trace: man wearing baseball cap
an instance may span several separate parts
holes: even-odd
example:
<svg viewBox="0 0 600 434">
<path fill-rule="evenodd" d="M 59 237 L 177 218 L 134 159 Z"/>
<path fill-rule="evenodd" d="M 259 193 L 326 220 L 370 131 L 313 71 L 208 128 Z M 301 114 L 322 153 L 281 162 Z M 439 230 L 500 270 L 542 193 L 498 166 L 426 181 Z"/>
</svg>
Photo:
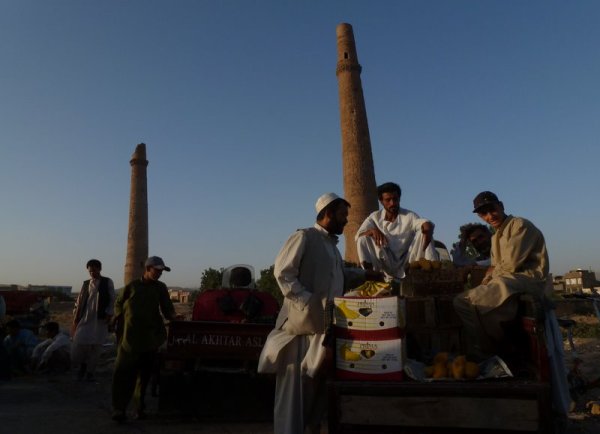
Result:
<svg viewBox="0 0 600 434">
<path fill-rule="evenodd" d="M 349 202 L 333 193 L 326 193 L 318 198 L 315 205 L 316 221 L 313 227 L 298 230 L 290 236 L 276 258 L 274 269 L 274 275 L 284 296 L 283 305 L 277 319 L 275 328 L 269 335 L 260 357 L 259 372 L 276 374 L 276 384 L 274 414 L 274 434 L 320 433 L 320 424 L 326 408 L 325 376 L 317 373 L 326 356 L 327 351 L 323 345 L 331 314 L 329 309 L 334 297 L 343 295 L 344 289 L 356 286 L 366 280 L 382 280 L 383 275 L 377 272 L 345 267 L 337 246 L 338 238 L 347 222 Z"/>
<path fill-rule="evenodd" d="M 563 354 L 561 333 L 551 303 L 547 302 L 544 292 L 549 270 L 549 261 L 543 233 L 531 222 L 523 218 L 505 214 L 503 202 L 492 191 L 482 191 L 473 200 L 473 210 L 481 219 L 495 230 L 492 240 L 491 253 L 491 264 L 481 285 L 457 295 L 454 299 L 454 305 L 465 326 L 465 330 L 473 345 L 471 352 L 480 355 L 490 355 L 499 354 L 512 359 L 520 350 L 515 342 L 510 342 L 511 335 L 510 331 L 514 326 L 519 304 L 519 294 L 529 294 L 545 308 L 545 319 L 546 339 L 551 343 L 547 346 L 550 352 L 548 360 L 551 372 L 551 380 L 554 410 L 563 414 L 567 414 L 570 401 Z"/>
<path fill-rule="evenodd" d="M 483 191 L 473 199 L 474 211 L 481 219 L 495 230 L 492 240 L 491 253 L 491 265 L 488 269 L 481 285 L 457 295 L 454 300 L 454 306 L 464 322 L 467 332 L 472 335 L 477 352 L 492 354 L 501 346 L 505 338 L 505 325 L 516 317 L 518 305 L 518 294 L 531 294 L 539 298 L 543 297 L 543 293 L 549 269 L 548 256 L 543 235 L 531 222 L 523 218 L 505 214 L 504 205 L 495 194 L 489 191 Z"/>
<path fill-rule="evenodd" d="M 170 267 L 166 266 L 162 258 L 153 255 L 145 260 L 145 271 L 141 279 L 134 280 L 125 286 L 117 298 L 115 305 L 115 318 L 122 320 L 123 324 L 122 336 L 118 342 L 118 351 L 114 371 L 112 389 L 113 420 L 123 422 L 127 419 L 126 409 L 133 395 L 136 411 L 135 418 L 140 419 L 146 418 L 144 399 L 147 386 L 151 377 L 157 354 L 158 349 L 166 339 L 167 335 L 162 316 L 170 320 L 176 319 L 174 307 L 169 296 L 167 286 L 159 280 L 164 271 L 171 272 Z"/>
<path fill-rule="evenodd" d="M 545 284 L 549 269 L 548 256 L 543 235 L 531 222 L 523 218 L 505 214 L 503 204 L 492 191 L 483 191 L 473 199 L 473 210 L 481 219 L 495 230 L 492 240 L 491 253 L 491 264 L 480 286 L 460 294 L 454 299 L 454 304 L 466 327 L 474 336 L 477 349 L 486 353 L 491 353 L 501 346 L 505 337 L 503 325 L 515 318 L 518 306 L 518 294 L 529 293 L 542 298 Z"/>
</svg>

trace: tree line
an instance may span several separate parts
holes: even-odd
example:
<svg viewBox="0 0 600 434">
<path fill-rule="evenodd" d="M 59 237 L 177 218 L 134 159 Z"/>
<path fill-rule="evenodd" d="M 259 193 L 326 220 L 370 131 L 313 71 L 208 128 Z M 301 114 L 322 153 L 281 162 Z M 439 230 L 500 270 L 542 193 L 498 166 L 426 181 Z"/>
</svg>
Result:
<svg viewBox="0 0 600 434">
<path fill-rule="evenodd" d="M 280 304 L 283 300 L 283 297 L 274 276 L 274 265 L 269 266 L 271 267 L 260 270 L 259 276 L 256 280 L 256 286 L 257 290 L 268 292 L 276 298 Z M 221 287 L 224 268 L 215 269 L 211 267 L 204 270 L 201 276 L 200 287 L 200 291 L 208 289 L 216 289 Z"/>
</svg>

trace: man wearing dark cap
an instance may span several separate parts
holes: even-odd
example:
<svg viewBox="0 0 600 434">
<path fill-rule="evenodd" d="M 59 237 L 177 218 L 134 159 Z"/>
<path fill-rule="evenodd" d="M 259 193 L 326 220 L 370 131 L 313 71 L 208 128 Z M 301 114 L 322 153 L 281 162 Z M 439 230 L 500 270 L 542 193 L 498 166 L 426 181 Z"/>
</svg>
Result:
<svg viewBox="0 0 600 434">
<path fill-rule="evenodd" d="M 161 312 L 164 317 L 170 320 L 176 319 L 175 311 L 169 296 L 167 286 L 158 280 L 164 271 L 171 271 L 160 257 L 152 256 L 145 261 L 145 271 L 141 279 L 134 280 L 125 286 L 117 298 L 115 305 L 115 318 L 121 318 L 123 322 L 123 334 L 119 341 L 117 357 L 115 364 L 112 387 L 113 420 L 120 422 L 126 421 L 126 410 L 133 394 L 136 410 L 136 418 L 141 419 L 146 417 L 144 401 L 145 392 L 153 371 L 158 349 L 166 339 L 167 335 Z"/>
<path fill-rule="evenodd" d="M 372 271 L 345 267 L 337 246 L 338 238 L 347 222 L 349 203 L 334 193 L 327 193 L 319 197 L 315 205 L 317 217 L 313 227 L 298 230 L 290 236 L 277 256 L 274 267 L 274 275 L 284 297 L 283 305 L 277 319 L 275 328 L 269 335 L 260 357 L 259 372 L 276 373 L 274 420 L 274 434 L 294 434 L 319 433 L 321 423 L 326 407 L 325 377 L 318 373 L 327 352 L 323 344 L 330 317 L 329 308 L 334 297 L 343 295 L 344 290 L 368 280 L 382 280 L 384 274 Z"/>
<path fill-rule="evenodd" d="M 540 230 L 529 221 L 523 218 L 505 214 L 504 205 L 495 194 L 489 191 L 484 191 L 475 196 L 473 212 L 496 230 L 492 238 L 491 257 L 491 264 L 481 285 L 457 295 L 454 300 L 455 309 L 463 321 L 466 331 L 474 339 L 475 353 L 491 355 L 497 354 L 499 349 L 506 348 L 507 337 L 505 333 L 505 326 L 516 318 L 518 307 L 518 294 L 529 294 L 540 300 L 545 308 L 544 327 L 550 372 L 553 408 L 555 412 L 565 415 L 568 411 L 570 399 L 568 389 L 561 334 L 554 311 L 550 305 L 544 302 L 544 288 L 548 277 L 549 263 L 544 237 Z"/>
<path fill-rule="evenodd" d="M 518 294 L 530 294 L 542 299 L 549 269 L 548 255 L 543 235 L 531 222 L 523 218 L 505 214 L 504 205 L 495 194 L 489 191 L 484 191 L 475 196 L 473 212 L 496 230 L 492 238 L 491 255 L 491 264 L 480 286 L 462 293 L 455 297 L 454 306 L 464 322 L 466 330 L 475 339 L 476 352 L 485 353 L 496 353 L 499 345 L 506 339 L 503 325 L 516 317 L 518 305 Z"/>
</svg>

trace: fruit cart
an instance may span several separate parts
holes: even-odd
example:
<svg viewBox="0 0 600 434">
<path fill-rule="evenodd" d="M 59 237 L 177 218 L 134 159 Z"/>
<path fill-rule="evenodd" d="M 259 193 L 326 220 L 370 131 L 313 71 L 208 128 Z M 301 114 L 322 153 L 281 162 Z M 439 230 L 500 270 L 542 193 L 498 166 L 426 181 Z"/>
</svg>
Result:
<svg viewBox="0 0 600 434">
<path fill-rule="evenodd" d="M 527 369 L 509 378 L 487 378 L 467 379 L 463 372 L 459 375 L 448 364 L 448 371 L 436 379 L 416 381 L 403 374 L 392 380 L 384 376 L 365 379 L 337 375 L 328 383 L 329 403 L 329 433 L 424 433 L 473 432 L 540 433 L 551 432 L 551 409 L 549 377 L 541 311 L 534 301 L 523 296 L 520 310 L 520 343 L 524 346 L 523 357 Z M 404 293 L 398 299 L 398 337 L 402 340 L 400 357 L 404 363 L 408 358 L 430 363 L 436 354 L 464 354 L 465 349 L 461 321 L 453 310 L 452 300 L 455 294 L 461 291 L 466 277 L 461 275 L 461 270 L 431 268 L 424 271 L 414 272 L 399 291 Z M 338 346 L 336 365 L 338 369 L 352 363 L 356 366 L 365 361 L 360 349 L 345 340 L 343 349 Z M 344 309 L 336 310 L 338 317 L 356 316 L 347 310 L 358 311 L 352 300 L 337 300 L 336 305 L 343 303 Z M 350 329 L 341 333 L 360 337 Z M 344 361 L 340 364 L 339 359 L 357 359 L 353 362 Z M 342 325 L 349 320 L 343 317 L 338 323 Z M 355 349 L 352 354 L 346 353 L 350 349 Z"/>
</svg>

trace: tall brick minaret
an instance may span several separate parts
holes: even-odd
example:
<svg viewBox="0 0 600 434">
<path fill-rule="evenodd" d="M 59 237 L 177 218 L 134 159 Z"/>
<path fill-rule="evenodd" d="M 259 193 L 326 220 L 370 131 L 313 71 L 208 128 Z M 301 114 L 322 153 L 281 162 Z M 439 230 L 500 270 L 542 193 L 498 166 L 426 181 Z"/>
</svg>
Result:
<svg viewBox="0 0 600 434">
<path fill-rule="evenodd" d="M 130 161 L 131 169 L 131 183 L 130 198 L 129 221 L 127 244 L 127 250 L 124 274 L 124 284 L 126 285 L 133 280 L 141 277 L 144 271 L 143 263 L 148 256 L 148 206 L 147 183 L 147 169 L 148 161 L 146 158 L 146 145 L 143 143 L 137 145 Z"/>
<path fill-rule="evenodd" d="M 337 41 L 337 62 L 336 73 L 338 81 L 342 139 L 342 155 L 343 167 L 344 195 L 351 205 L 347 224 L 344 231 L 345 239 L 345 260 L 354 263 L 358 263 L 358 259 L 354 237 L 360 225 L 369 214 L 378 209 L 378 203 L 372 153 L 365 105 L 360 76 L 362 69 L 358 61 L 352 26 L 343 22 L 336 27 Z"/>
</svg>

